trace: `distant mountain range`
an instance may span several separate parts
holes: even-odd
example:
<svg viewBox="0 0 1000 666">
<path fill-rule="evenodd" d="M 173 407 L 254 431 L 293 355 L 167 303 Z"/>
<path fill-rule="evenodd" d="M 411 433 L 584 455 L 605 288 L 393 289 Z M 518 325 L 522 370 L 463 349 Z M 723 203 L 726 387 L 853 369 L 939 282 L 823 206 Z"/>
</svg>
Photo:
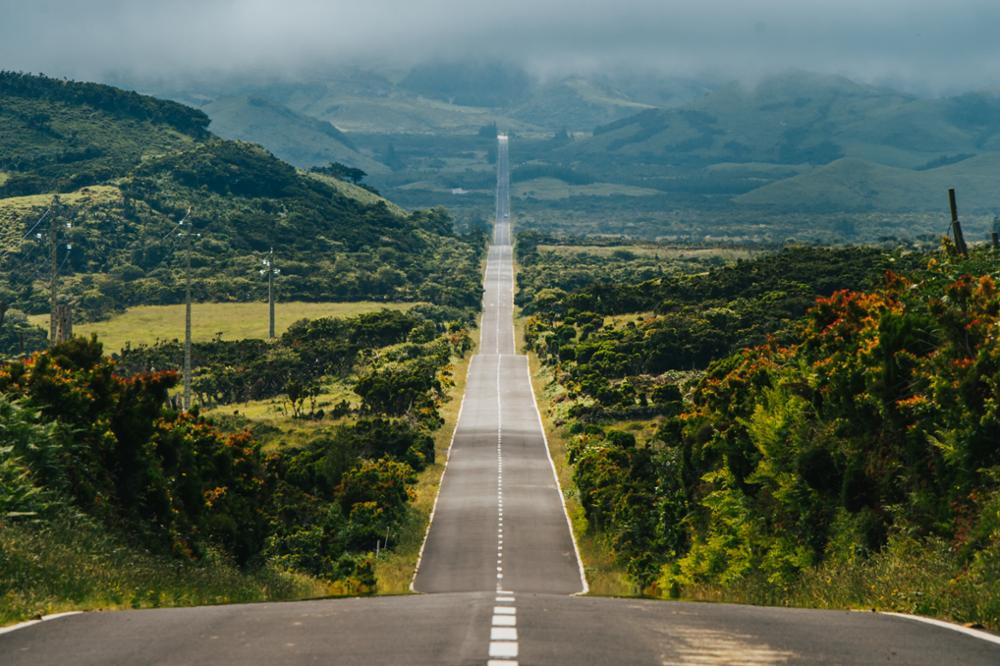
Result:
<svg viewBox="0 0 1000 666">
<path fill-rule="evenodd" d="M 539 79 L 511 66 L 486 63 L 425 64 L 400 73 L 346 69 L 292 83 L 207 84 L 166 95 L 186 102 L 196 101 L 212 119 L 212 129 L 223 136 L 259 142 L 280 157 L 302 167 L 336 160 L 367 170 L 387 192 L 426 193 L 425 203 L 450 203 L 445 193 L 457 188 L 487 194 L 489 179 L 482 173 L 490 159 L 489 130 L 492 124 L 514 133 L 514 162 L 576 176 L 570 179 L 621 186 L 590 188 L 587 192 L 693 194 L 740 208 L 761 207 L 786 210 L 923 210 L 940 208 L 941 187 L 960 184 L 964 209 L 985 212 L 1000 207 L 992 186 L 1000 147 L 1000 92 L 987 90 L 940 98 L 927 98 L 834 76 L 795 71 L 765 80 L 754 86 L 623 72 Z"/>
</svg>

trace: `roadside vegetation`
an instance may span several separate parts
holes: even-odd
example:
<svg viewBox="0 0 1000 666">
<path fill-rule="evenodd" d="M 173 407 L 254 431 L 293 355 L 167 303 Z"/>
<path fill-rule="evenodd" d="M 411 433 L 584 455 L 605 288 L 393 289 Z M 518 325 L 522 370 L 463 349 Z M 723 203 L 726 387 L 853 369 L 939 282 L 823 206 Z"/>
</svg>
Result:
<svg viewBox="0 0 1000 666">
<path fill-rule="evenodd" d="M 364 187 L 358 174 L 302 173 L 255 145 L 217 139 L 206 130 L 208 119 L 201 111 L 104 86 L 0 72 L 0 238 L 0 271 L 0 419 L 0 623 L 68 609 L 147 607 L 406 591 L 436 485 L 447 425 L 454 423 L 456 372 L 464 372 L 481 295 L 480 279 L 486 228 L 478 224 L 458 234 L 444 210 L 405 212 Z M 73 304 L 78 336 L 48 349 L 44 323 L 49 248 L 44 241 L 53 219 L 57 224 L 61 298 Z M 193 409 L 180 410 L 185 250 L 178 224 L 190 207 L 192 282 L 195 304 Z M 280 269 L 277 340 L 266 340 L 266 284 L 257 271 L 271 246 Z"/>
<path fill-rule="evenodd" d="M 670 259 L 652 267 L 646 255 L 572 258 L 580 274 L 568 279 L 560 262 L 572 253 L 539 252 L 536 236 L 521 234 L 518 250 L 525 339 L 551 380 L 544 403 L 558 429 L 585 522 L 584 535 L 605 547 L 633 594 L 771 604 L 899 610 L 1000 627 L 999 449 L 1000 307 L 997 255 L 981 247 L 967 260 L 950 249 L 920 253 L 858 248 L 789 248 L 738 262 L 699 266 Z"/>
<path fill-rule="evenodd" d="M 6 434 L 0 457 L 3 492 L 0 497 L 0 617 L 7 621 L 67 608 L 140 607 L 379 592 L 379 570 L 398 569 L 381 575 L 389 591 L 399 592 L 415 538 L 421 539 L 442 440 L 443 411 L 454 421 L 451 406 L 454 366 L 463 364 L 471 347 L 469 315 L 422 305 L 409 312 L 385 310 L 344 319 L 320 319 L 295 323 L 276 343 L 250 340 L 198 344 L 195 388 L 201 405 L 216 409 L 185 414 L 177 409 L 177 343 L 129 348 L 115 359 L 105 356 L 99 342 L 80 338 L 0 367 L 0 429 Z M 281 423 L 224 411 L 246 397 L 272 399 L 281 411 Z M 331 382 L 350 387 L 354 399 L 330 405 L 320 401 L 320 388 Z M 397 544 L 405 548 L 392 566 L 383 560 Z M 46 540 L 50 545 L 40 554 L 33 549 Z"/>
</svg>

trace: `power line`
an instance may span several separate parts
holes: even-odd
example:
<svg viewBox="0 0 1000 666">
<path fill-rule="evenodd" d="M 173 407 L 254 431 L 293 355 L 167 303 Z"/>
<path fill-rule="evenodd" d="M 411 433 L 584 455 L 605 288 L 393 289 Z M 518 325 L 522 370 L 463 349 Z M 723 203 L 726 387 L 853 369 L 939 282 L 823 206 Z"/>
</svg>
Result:
<svg viewBox="0 0 1000 666">
<path fill-rule="evenodd" d="M 35 230 L 47 217 L 51 212 L 52 206 L 51 203 L 49 207 L 24 235 L 20 238 L 20 242 L 22 242 L 30 237 Z M 2 254 L 0 254 L 0 260 L 6 259 L 11 253 L 20 248 L 19 247 L 10 247 L 4 248 Z"/>
</svg>

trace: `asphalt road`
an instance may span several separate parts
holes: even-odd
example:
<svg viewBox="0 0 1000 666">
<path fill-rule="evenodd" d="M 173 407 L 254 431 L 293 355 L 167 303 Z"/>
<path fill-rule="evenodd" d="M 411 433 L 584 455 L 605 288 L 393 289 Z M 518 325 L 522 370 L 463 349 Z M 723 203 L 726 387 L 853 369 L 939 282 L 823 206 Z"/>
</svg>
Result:
<svg viewBox="0 0 1000 666">
<path fill-rule="evenodd" d="M 147 664 L 179 665 L 336 664 L 574 665 L 635 664 L 831 664 L 1000 665 L 1000 644 L 910 619 L 871 613 L 803 610 L 572 596 L 583 589 L 579 566 L 533 402 L 525 358 L 515 354 L 511 312 L 512 278 L 509 224 L 498 225 L 487 268 L 481 347 L 472 363 L 461 416 L 414 588 L 424 595 L 81 614 L 36 624 L 0 636 L 0 666 Z"/>
<path fill-rule="evenodd" d="M 494 243 L 489 252 L 484 281 L 484 302 L 479 353 L 471 361 L 465 398 L 424 551 L 413 586 L 416 591 L 429 593 L 479 591 L 495 588 L 528 592 L 581 593 L 585 586 L 533 398 L 526 356 L 515 355 L 513 323 L 513 268 L 510 243 Z M 509 223 L 497 226 L 496 240 L 509 240 Z"/>
</svg>

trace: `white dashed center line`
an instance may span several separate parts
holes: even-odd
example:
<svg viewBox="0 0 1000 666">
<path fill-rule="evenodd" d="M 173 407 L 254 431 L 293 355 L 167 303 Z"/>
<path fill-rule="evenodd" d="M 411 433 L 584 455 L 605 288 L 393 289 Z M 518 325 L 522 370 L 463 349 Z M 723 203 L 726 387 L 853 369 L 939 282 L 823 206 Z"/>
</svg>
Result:
<svg viewBox="0 0 1000 666">
<path fill-rule="evenodd" d="M 503 443 L 501 377 L 502 348 L 500 337 L 500 302 L 503 298 L 498 298 L 496 317 L 497 372 L 496 376 L 497 408 L 497 555 L 496 567 L 497 575 L 496 603 L 501 605 L 494 606 L 491 624 L 487 666 L 518 666 L 517 656 L 519 652 L 515 600 L 514 592 L 503 589 L 503 550 L 504 546 L 503 509 Z M 498 267 L 498 285 L 501 277 L 500 267 Z"/>
</svg>

